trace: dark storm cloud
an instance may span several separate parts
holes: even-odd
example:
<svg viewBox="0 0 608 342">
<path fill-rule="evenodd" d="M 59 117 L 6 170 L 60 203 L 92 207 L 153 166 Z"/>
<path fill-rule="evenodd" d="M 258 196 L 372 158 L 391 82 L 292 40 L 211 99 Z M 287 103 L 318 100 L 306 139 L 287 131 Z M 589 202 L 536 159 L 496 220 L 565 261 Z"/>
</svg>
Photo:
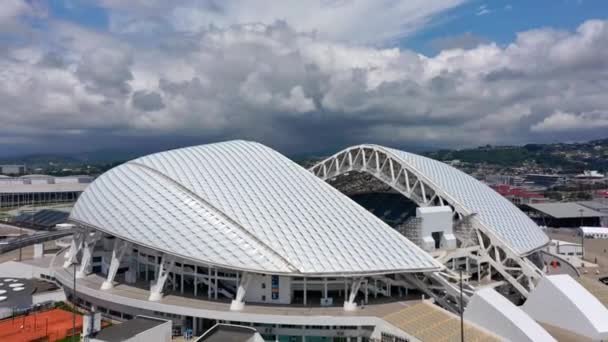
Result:
<svg viewBox="0 0 608 342">
<path fill-rule="evenodd" d="M 165 107 L 161 95 L 157 92 L 152 91 L 150 92 L 142 90 L 133 92 L 132 100 L 133 106 L 143 111 L 157 111 Z"/>
</svg>

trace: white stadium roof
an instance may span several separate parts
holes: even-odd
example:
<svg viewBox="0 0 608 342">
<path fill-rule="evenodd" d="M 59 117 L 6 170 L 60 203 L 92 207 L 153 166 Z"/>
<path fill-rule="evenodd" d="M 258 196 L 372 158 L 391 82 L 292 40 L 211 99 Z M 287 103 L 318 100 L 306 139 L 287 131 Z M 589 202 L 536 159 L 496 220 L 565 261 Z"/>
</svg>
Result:
<svg viewBox="0 0 608 342">
<path fill-rule="evenodd" d="M 535 250 L 547 244 L 550 240 L 543 231 L 524 213 L 508 200 L 486 185 L 469 175 L 444 163 L 422 156 L 386 147 L 371 145 L 388 151 L 419 172 L 431 183 L 441 189 L 456 202 L 468 210 L 470 214 L 476 213 L 475 219 L 479 220 L 488 229 L 492 230 L 507 244 L 520 254 L 525 254 Z"/>
<path fill-rule="evenodd" d="M 197 146 L 159 153 L 140 158 L 117 167 L 107 172 L 90 185 L 77 202 L 71 214 L 72 220 L 138 244 L 197 261 L 223 267 L 269 273 L 316 274 L 332 275 L 387 273 L 436 270 L 442 268 L 432 257 L 376 217 L 331 186 L 276 151 L 257 143 L 240 141 Z"/>
</svg>

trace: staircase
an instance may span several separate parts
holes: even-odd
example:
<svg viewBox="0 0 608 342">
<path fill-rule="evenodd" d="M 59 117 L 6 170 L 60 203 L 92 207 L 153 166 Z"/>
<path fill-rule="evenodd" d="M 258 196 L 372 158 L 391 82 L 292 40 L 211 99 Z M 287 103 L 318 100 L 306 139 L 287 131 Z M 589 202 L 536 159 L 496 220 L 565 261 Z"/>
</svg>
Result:
<svg viewBox="0 0 608 342">
<path fill-rule="evenodd" d="M 460 321 L 458 317 L 437 306 L 424 301 L 383 317 L 384 320 L 399 328 L 409 334 L 425 342 L 457 342 L 461 341 Z M 464 327 L 464 331 L 465 341 L 500 341 L 500 339 L 481 330 L 465 322 Z"/>
</svg>

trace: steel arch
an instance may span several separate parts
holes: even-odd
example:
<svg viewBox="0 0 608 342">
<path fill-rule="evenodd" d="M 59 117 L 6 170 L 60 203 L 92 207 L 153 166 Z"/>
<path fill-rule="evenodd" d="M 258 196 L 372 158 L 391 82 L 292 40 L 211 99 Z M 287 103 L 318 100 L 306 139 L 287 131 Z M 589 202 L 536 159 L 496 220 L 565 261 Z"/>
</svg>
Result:
<svg viewBox="0 0 608 342">
<path fill-rule="evenodd" d="M 455 199 L 418 169 L 388 149 L 378 145 L 370 145 L 364 144 L 347 148 L 316 164 L 309 170 L 318 177 L 326 181 L 349 172 L 364 172 L 383 182 L 420 206 L 449 205 L 454 213 L 454 220 L 465 220 L 470 222 L 476 233 L 475 243 L 479 245 L 479 249 L 471 257 L 481 263 L 486 263 L 493 268 L 525 298 L 543 276 L 543 272 L 523 256 L 519 255 L 514 249 L 478 218 L 476 214 Z"/>
</svg>

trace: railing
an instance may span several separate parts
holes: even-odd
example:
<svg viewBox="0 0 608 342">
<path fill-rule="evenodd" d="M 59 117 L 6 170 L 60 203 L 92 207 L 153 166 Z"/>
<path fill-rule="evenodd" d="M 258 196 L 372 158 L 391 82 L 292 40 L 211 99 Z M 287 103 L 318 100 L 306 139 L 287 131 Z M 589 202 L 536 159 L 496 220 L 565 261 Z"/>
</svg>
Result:
<svg viewBox="0 0 608 342">
<path fill-rule="evenodd" d="M 40 234 L 36 234 L 22 238 L 19 238 L 11 241 L 5 245 L 0 245 L 0 254 L 1 254 L 24 247 L 34 244 L 54 240 L 67 236 L 74 234 L 75 229 L 68 229 L 66 230 L 54 231 Z"/>
</svg>

